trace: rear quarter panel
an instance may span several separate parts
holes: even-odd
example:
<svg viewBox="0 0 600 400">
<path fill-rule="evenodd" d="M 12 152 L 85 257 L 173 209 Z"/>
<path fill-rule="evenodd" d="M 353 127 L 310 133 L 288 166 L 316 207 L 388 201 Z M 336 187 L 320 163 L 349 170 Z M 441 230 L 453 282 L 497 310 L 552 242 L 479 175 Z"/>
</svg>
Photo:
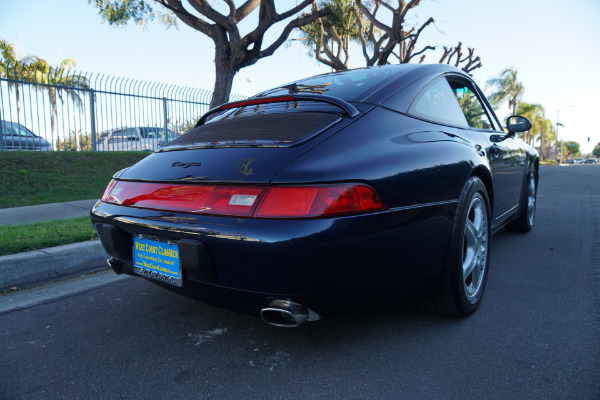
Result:
<svg viewBox="0 0 600 400">
<path fill-rule="evenodd" d="M 273 183 L 281 184 L 288 183 L 359 181 L 368 182 L 379 192 L 388 208 L 392 208 L 456 200 L 465 182 L 477 167 L 490 170 L 484 153 L 476 149 L 477 144 L 485 149 L 485 138 L 475 132 L 470 139 L 460 138 L 442 131 L 440 126 L 419 120 L 382 108 L 376 108 L 342 131 L 331 137 L 292 163 L 275 176 Z"/>
</svg>

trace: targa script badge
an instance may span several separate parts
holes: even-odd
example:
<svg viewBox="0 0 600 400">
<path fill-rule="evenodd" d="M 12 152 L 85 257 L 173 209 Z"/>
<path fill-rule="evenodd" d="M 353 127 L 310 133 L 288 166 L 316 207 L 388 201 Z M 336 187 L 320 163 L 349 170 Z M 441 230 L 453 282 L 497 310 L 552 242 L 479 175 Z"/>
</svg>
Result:
<svg viewBox="0 0 600 400">
<path fill-rule="evenodd" d="M 179 161 L 175 161 L 171 166 L 172 167 L 181 167 L 186 168 L 194 166 L 196 166 L 198 167 L 202 165 L 201 162 L 192 162 L 184 163 Z"/>
</svg>

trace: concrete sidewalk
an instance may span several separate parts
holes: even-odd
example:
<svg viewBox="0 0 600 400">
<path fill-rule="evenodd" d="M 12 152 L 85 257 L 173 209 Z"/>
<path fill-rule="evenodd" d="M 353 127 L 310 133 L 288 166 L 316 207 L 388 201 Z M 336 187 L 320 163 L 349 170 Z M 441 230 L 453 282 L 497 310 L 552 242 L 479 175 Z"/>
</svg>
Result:
<svg viewBox="0 0 600 400">
<path fill-rule="evenodd" d="M 20 288 L 59 279 L 67 276 L 96 270 L 107 269 L 106 261 L 108 257 L 99 241 L 95 240 L 17 254 L 0 257 L 0 292 L 15 287 Z M 12 208 L 0 209 L 0 225 L 17 225 L 40 222 L 89 216 L 90 210 L 97 199 Z"/>
<path fill-rule="evenodd" d="M 86 200 L 47 204 L 12 208 L 0 209 L 0 225 L 12 225 L 33 223 L 54 220 L 74 218 L 88 216 L 91 208 L 96 203 L 97 199 Z"/>
</svg>

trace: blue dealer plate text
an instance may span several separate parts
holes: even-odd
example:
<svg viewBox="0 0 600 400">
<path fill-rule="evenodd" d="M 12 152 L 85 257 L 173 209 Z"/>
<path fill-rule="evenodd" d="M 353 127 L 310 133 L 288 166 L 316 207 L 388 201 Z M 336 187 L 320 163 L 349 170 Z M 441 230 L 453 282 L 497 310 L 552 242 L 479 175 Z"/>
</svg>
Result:
<svg viewBox="0 0 600 400">
<path fill-rule="evenodd" d="M 179 251 L 177 245 L 138 237 L 134 237 L 133 249 L 134 257 L 134 270 L 137 274 L 148 277 L 177 286 L 182 286 L 182 280 L 181 269 L 179 259 Z"/>
</svg>

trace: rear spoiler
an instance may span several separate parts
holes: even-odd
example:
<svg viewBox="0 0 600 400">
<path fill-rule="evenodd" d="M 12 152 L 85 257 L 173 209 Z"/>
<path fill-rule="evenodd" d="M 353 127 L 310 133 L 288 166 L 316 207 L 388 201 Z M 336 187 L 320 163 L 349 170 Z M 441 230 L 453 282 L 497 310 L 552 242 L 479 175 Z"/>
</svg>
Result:
<svg viewBox="0 0 600 400">
<path fill-rule="evenodd" d="M 360 113 L 353 105 L 344 100 L 335 97 L 323 95 L 299 94 L 290 94 L 292 95 L 264 97 L 259 97 L 246 100 L 227 103 L 221 105 L 210 110 L 202 116 L 195 126 L 196 127 L 203 125 L 207 118 L 211 115 L 225 110 L 256 105 L 284 102 L 311 101 L 328 103 L 336 106 L 344 110 L 349 117 L 354 118 Z"/>
</svg>

